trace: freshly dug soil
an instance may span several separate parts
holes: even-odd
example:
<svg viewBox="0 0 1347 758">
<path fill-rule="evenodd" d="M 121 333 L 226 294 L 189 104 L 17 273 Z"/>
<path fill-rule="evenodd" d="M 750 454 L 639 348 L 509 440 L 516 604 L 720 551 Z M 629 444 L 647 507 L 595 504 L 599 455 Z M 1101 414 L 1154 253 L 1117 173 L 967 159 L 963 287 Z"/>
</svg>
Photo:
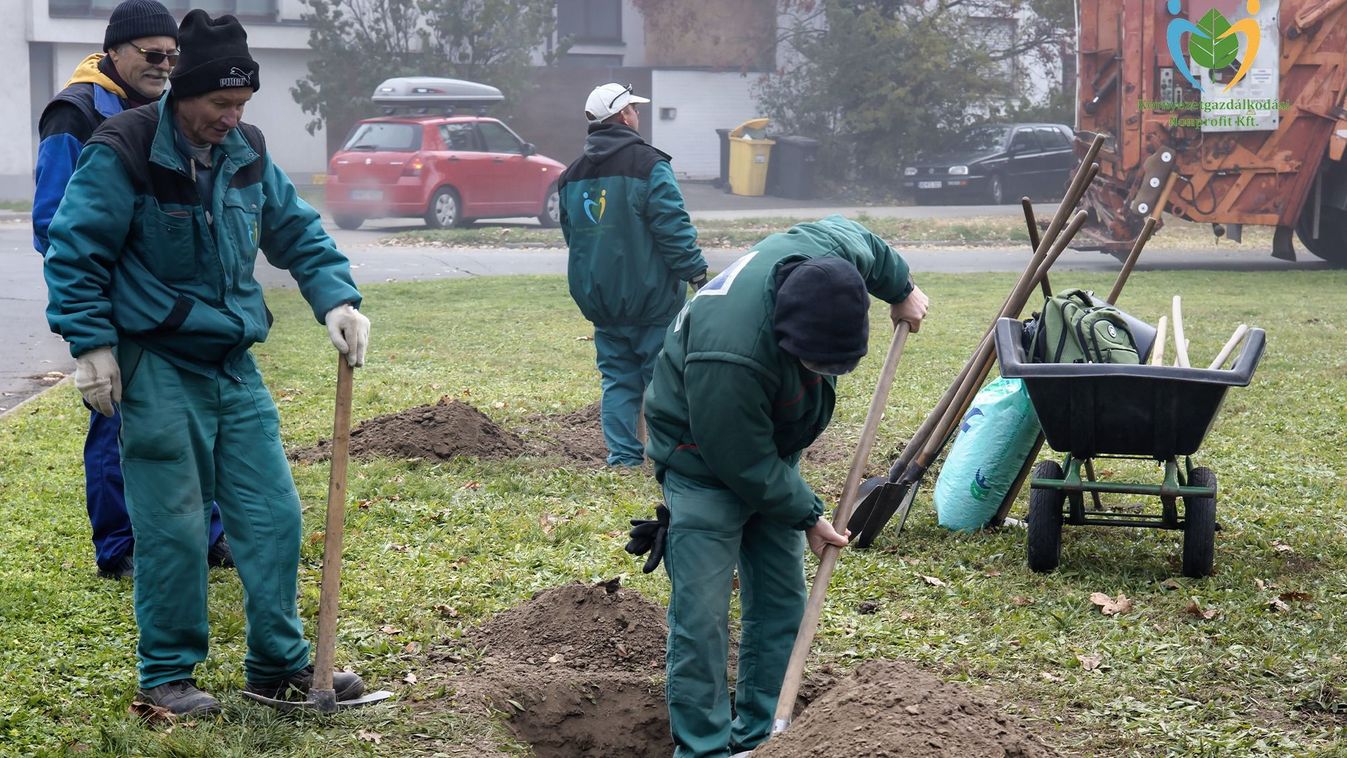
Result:
<svg viewBox="0 0 1347 758">
<path fill-rule="evenodd" d="M 858 755 L 879 758 L 957 756 L 964 758 L 1036 758 L 1056 755 L 1024 728 L 960 685 L 947 683 L 907 662 L 873 661 L 863 665 L 803 711 L 787 730 L 753 752 L 754 758 L 853 758 Z"/>
<path fill-rule="evenodd" d="M 663 671 L 667 630 L 664 608 L 648 601 L 632 590 L 622 589 L 615 580 L 594 585 L 570 584 L 538 593 L 528 602 L 499 614 L 467 635 L 468 640 L 482 649 L 488 656 L 535 664 L 544 663 L 580 670 L 627 671 L 648 674 Z"/>
<path fill-rule="evenodd" d="M 600 402 L 596 402 L 569 413 L 553 415 L 541 414 L 528 417 L 525 426 L 515 430 L 527 443 L 527 454 L 543 457 L 555 455 L 573 463 L 588 467 L 602 467 L 606 464 L 607 450 L 601 427 Z"/>
<path fill-rule="evenodd" d="M 352 456 L 361 458 L 378 457 L 435 460 L 447 460 L 459 456 L 498 459 L 516 457 L 525 451 L 525 442 L 513 433 L 502 428 L 471 405 L 446 397 L 436 404 L 420 406 L 368 420 L 352 429 L 350 448 Z M 315 446 L 291 452 L 291 459 L 309 462 L 325 460 L 331 457 L 331 440 L 321 440 Z"/>
</svg>

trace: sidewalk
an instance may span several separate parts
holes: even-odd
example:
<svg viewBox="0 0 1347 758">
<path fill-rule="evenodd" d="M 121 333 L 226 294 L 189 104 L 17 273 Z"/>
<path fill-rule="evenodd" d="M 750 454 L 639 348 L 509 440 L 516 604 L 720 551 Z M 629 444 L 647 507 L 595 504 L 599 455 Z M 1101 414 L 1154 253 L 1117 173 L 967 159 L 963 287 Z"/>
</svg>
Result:
<svg viewBox="0 0 1347 758">
<path fill-rule="evenodd" d="M 1018 205 L 989 206 L 883 206 L 839 205 L 825 199 L 802 200 L 770 196 L 745 197 L 731 194 L 706 182 L 680 182 L 687 210 L 695 220 L 734 219 L 761 217 L 774 217 L 800 220 L 815 219 L 834 214 L 839 214 L 852 217 L 863 214 L 878 218 L 901 218 L 906 219 L 1017 215 L 1022 213 Z"/>
</svg>

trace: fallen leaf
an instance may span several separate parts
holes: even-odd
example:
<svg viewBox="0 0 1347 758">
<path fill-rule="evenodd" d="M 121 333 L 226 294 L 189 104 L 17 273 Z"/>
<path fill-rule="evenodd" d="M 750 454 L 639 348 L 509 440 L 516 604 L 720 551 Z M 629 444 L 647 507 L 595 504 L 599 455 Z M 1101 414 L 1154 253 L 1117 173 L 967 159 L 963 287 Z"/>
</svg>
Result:
<svg viewBox="0 0 1347 758">
<path fill-rule="evenodd" d="M 871 615 L 876 613 L 879 609 L 879 603 L 871 601 L 864 601 L 859 603 L 856 609 L 858 614 L 867 615 Z"/>
<path fill-rule="evenodd" d="M 148 725 L 173 724 L 178 717 L 167 708 L 137 700 L 133 700 L 128 709 L 129 713 L 143 719 Z"/>
<path fill-rule="evenodd" d="M 616 653 L 619 658 L 627 658 L 630 654 L 625 645 L 625 644 L 620 641 L 616 643 L 615 648 Z"/>
<path fill-rule="evenodd" d="M 421 650 L 421 643 L 412 640 L 405 645 L 403 651 L 404 653 L 413 655 L 418 654 Z"/>
<path fill-rule="evenodd" d="M 517 710 L 521 712 L 526 710 L 520 703 L 515 700 L 511 699 L 507 699 L 507 702 Z"/>
<path fill-rule="evenodd" d="M 1088 671 L 1092 671 L 1097 670 L 1102 662 L 1102 657 L 1096 654 L 1089 655 L 1078 655 L 1076 656 L 1081 665 L 1083 670 Z"/>
<path fill-rule="evenodd" d="M 587 335 L 585 336 L 581 336 L 575 337 L 575 341 L 593 341 L 593 335 Z"/>
<path fill-rule="evenodd" d="M 390 550 L 397 552 L 405 553 L 409 551 L 410 547 L 408 545 L 393 543 L 391 543 L 386 547 Z"/>
<path fill-rule="evenodd" d="M 559 518 L 550 514 L 544 513 L 539 517 L 539 524 L 544 534 L 550 536 L 556 528 L 556 524 L 559 522 Z"/>
<path fill-rule="evenodd" d="M 1197 601 L 1193 600 L 1185 609 L 1185 612 L 1195 617 L 1201 618 L 1205 620 L 1211 620 L 1220 612 L 1214 608 L 1203 609 Z"/>
<path fill-rule="evenodd" d="M 1111 598 L 1105 593 L 1097 592 L 1091 594 L 1090 599 L 1092 603 L 1100 607 L 1101 613 L 1109 616 L 1130 611 L 1132 608 L 1132 602 L 1125 595 L 1120 593 L 1116 598 Z"/>
<path fill-rule="evenodd" d="M 323 542 L 325 538 L 325 532 L 321 531 L 314 531 L 309 535 L 308 540 L 310 544 L 318 544 Z"/>
<path fill-rule="evenodd" d="M 548 662 L 554 664 L 564 662 L 565 656 L 561 653 L 556 653 L 548 658 Z"/>
<path fill-rule="evenodd" d="M 1264 580 L 1260 578 L 1255 578 L 1255 586 L 1260 592 L 1265 590 L 1268 585 Z"/>
<path fill-rule="evenodd" d="M 1268 606 L 1271 611 L 1276 612 L 1290 612 L 1290 606 L 1285 602 L 1279 598 L 1273 598 L 1268 601 Z"/>
<path fill-rule="evenodd" d="M 404 676 L 402 681 L 407 684 L 411 685 L 415 684 L 418 680 L 414 673 L 409 672 L 406 676 Z"/>
<path fill-rule="evenodd" d="M 996 577 L 1000 577 L 1002 574 L 1002 572 L 994 570 L 990 570 L 985 572 L 984 571 L 984 576 L 993 578 Z"/>
<path fill-rule="evenodd" d="M 481 483 L 477 481 L 470 481 L 462 485 L 461 489 L 472 490 L 477 490 L 481 488 Z"/>
<path fill-rule="evenodd" d="M 901 612 L 898 618 L 902 621 L 907 622 L 911 621 L 915 619 L 915 614 L 911 612 Z"/>
<path fill-rule="evenodd" d="M 1174 578 L 1170 578 L 1161 583 L 1161 587 L 1166 590 L 1170 590 L 1171 591 L 1180 589 L 1182 585 Z"/>
<path fill-rule="evenodd" d="M 946 583 L 937 577 L 923 575 L 922 579 L 929 585 L 937 587 L 942 587 L 946 586 Z"/>
<path fill-rule="evenodd" d="M 1271 544 L 1276 552 L 1285 553 L 1290 553 L 1294 552 L 1292 547 L 1279 541 L 1275 541 Z"/>
<path fill-rule="evenodd" d="M 357 736 L 360 740 L 370 742 L 376 744 L 381 744 L 382 735 L 379 733 L 363 729 L 358 729 Z"/>
<path fill-rule="evenodd" d="M 497 401 L 492 404 L 493 409 L 502 409 L 507 407 L 507 403 L 502 401 Z"/>
<path fill-rule="evenodd" d="M 1287 591 L 1279 595 L 1280 599 L 1287 602 L 1306 602 L 1312 600 L 1312 594 L 1301 591 Z"/>
<path fill-rule="evenodd" d="M 390 625 L 385 625 L 380 627 L 380 631 L 388 635 L 395 635 L 400 634 L 404 631 L 397 627 Z"/>
<path fill-rule="evenodd" d="M 1050 682 L 1059 683 L 1063 681 L 1062 677 L 1055 675 L 1049 672 L 1041 672 L 1040 675 L 1043 679 Z"/>
<path fill-rule="evenodd" d="M 439 604 L 434 606 L 434 609 L 442 616 L 450 618 L 458 617 L 459 613 L 455 608 L 446 604 Z"/>
<path fill-rule="evenodd" d="M 1023 596 L 1014 596 L 1012 599 L 1012 603 L 1016 606 L 1023 607 L 1035 604 L 1036 600 Z"/>
</svg>

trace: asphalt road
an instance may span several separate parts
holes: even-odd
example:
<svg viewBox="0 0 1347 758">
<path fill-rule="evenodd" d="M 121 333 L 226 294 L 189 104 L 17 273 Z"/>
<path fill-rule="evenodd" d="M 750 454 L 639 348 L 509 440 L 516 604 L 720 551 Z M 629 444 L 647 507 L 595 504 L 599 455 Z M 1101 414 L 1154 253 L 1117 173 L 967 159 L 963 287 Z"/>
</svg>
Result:
<svg viewBox="0 0 1347 758">
<path fill-rule="evenodd" d="M 62 340 L 50 333 L 45 320 L 46 293 L 39 258 L 31 246 L 31 226 L 25 221 L 0 221 L 0 310 L 9 331 L 5 361 L 0 362 L 0 412 L 7 410 L 73 370 L 74 362 Z M 351 259 L 357 284 L 431 279 L 520 274 L 562 274 L 566 270 L 564 249 L 496 249 L 383 247 L 375 243 L 381 237 L 415 223 L 376 222 L 355 232 L 331 229 L 339 244 Z M 1237 271 L 1312 270 L 1328 267 L 1316 258 L 1290 263 L 1262 255 L 1231 250 L 1148 251 L 1136 270 L 1214 270 Z M 956 272 L 1022 272 L 1031 254 L 1024 247 L 1007 248 L 905 249 L 901 251 L 915 271 Z M 1119 264 L 1114 258 L 1103 254 L 1067 251 L 1054 267 L 1054 271 L 1116 271 Z M 294 282 L 286 272 L 275 270 L 259 258 L 257 277 L 268 287 L 294 287 Z M 722 268 L 742 254 L 743 250 L 716 250 L 707 252 L 713 269 Z M 783 209 L 799 217 L 820 217 L 829 209 Z M 929 207 L 918 210 L 927 213 L 971 213 L 967 206 L 955 210 Z M 761 210 L 744 213 L 763 215 Z"/>
</svg>

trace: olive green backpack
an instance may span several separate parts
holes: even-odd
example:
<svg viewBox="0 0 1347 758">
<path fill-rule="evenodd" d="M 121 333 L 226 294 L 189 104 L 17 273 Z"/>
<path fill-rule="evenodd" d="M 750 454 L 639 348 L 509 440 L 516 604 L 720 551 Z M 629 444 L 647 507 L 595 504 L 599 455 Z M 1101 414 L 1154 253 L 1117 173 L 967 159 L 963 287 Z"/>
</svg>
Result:
<svg viewBox="0 0 1347 758">
<path fill-rule="evenodd" d="M 1121 312 L 1109 305 L 1097 305 L 1090 292 L 1072 288 L 1055 295 L 1045 301 L 1042 311 L 1029 320 L 1025 330 L 1030 361 L 1040 363 L 1090 363 L 1137 364 L 1141 362 L 1133 336 Z"/>
</svg>

